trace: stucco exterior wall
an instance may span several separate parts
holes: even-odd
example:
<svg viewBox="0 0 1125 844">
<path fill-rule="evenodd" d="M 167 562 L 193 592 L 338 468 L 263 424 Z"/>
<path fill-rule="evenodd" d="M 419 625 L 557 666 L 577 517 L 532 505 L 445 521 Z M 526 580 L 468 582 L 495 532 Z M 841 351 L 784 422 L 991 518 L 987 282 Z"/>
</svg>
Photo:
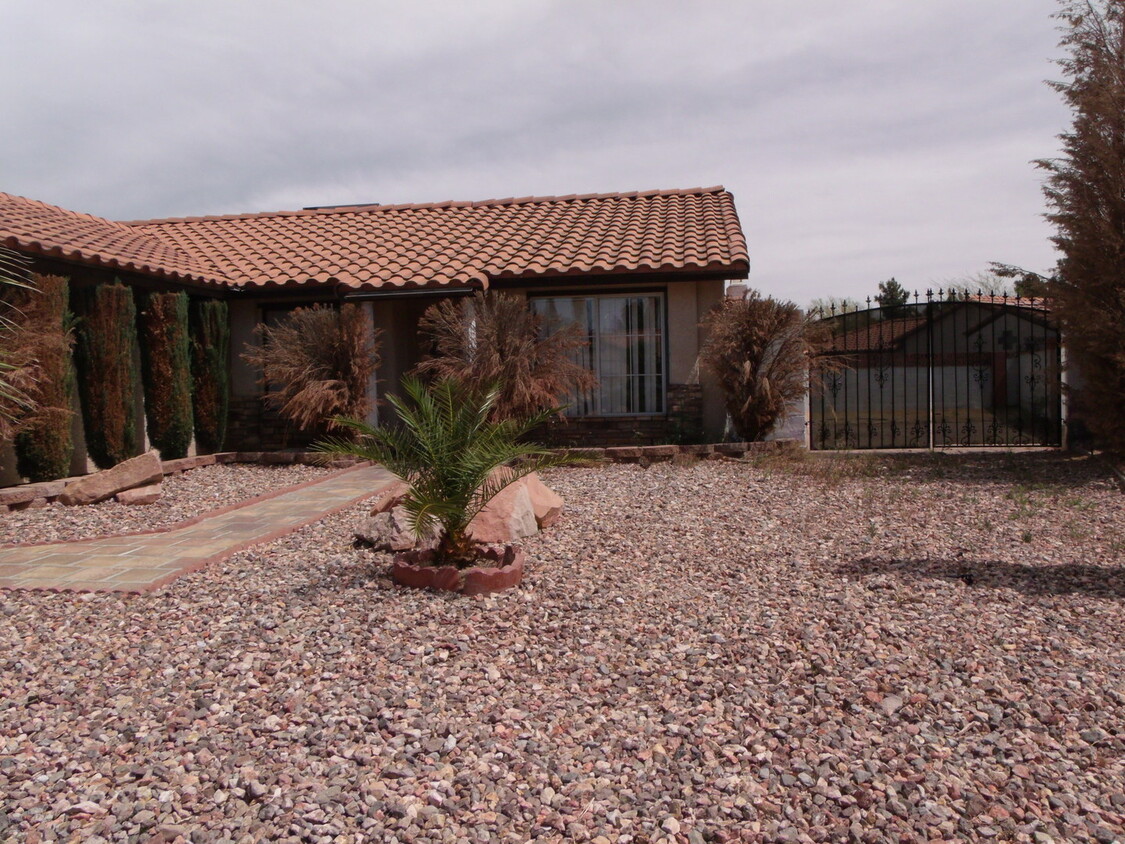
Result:
<svg viewBox="0 0 1125 844">
<path fill-rule="evenodd" d="M 721 388 L 715 379 L 705 372 L 698 372 L 699 368 L 693 360 L 693 366 L 698 373 L 697 380 L 702 385 L 704 438 L 711 443 L 721 441 L 725 429 L 726 415 L 724 399 Z M 725 291 L 725 282 L 721 280 L 696 282 L 695 334 L 697 338 L 692 353 L 693 359 L 698 356 L 698 352 L 704 341 L 706 332 L 700 325 L 708 312 L 722 301 Z"/>
</svg>

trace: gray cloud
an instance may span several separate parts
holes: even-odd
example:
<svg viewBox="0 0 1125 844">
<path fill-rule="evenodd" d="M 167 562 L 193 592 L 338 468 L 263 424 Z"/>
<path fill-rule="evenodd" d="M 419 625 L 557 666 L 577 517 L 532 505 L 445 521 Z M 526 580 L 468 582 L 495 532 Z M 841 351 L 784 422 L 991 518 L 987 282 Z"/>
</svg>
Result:
<svg viewBox="0 0 1125 844">
<path fill-rule="evenodd" d="M 1055 74 L 1056 39 L 1051 0 L 950 0 L 937 4 L 803 2 L 533 2 L 291 3 L 194 1 L 189 4 L 15 2 L 8 8 L 4 76 L 13 81 L 2 148 L 2 189 L 116 219 L 264 210 L 346 202 L 402 202 L 724 184 L 735 192 L 752 253 L 752 284 L 803 303 L 815 295 L 864 295 L 890 275 L 919 288 L 1005 260 L 1046 270 L 1054 261 L 1033 159 L 1053 154 L 1068 114 L 1042 80 Z"/>
</svg>

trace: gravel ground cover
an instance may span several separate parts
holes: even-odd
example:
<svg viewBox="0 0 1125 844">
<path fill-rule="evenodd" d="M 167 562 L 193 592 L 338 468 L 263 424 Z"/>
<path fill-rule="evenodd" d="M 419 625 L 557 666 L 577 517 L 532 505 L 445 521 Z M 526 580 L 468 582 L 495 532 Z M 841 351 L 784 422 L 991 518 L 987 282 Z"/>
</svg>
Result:
<svg viewBox="0 0 1125 844">
<path fill-rule="evenodd" d="M 70 507 L 55 503 L 36 509 L 27 509 L 0 514 L 0 544 L 35 543 L 82 539 L 165 528 L 200 515 L 287 487 L 323 477 L 338 470 L 302 465 L 277 466 L 225 464 L 197 468 L 180 474 L 165 476 L 162 499 L 151 505 L 131 506 L 109 501 L 87 506 Z"/>
<path fill-rule="evenodd" d="M 977 458 L 732 462 L 559 470 L 548 478 L 569 503 L 561 524 L 529 542 L 533 564 L 521 589 L 471 600 L 399 589 L 389 582 L 385 556 L 350 547 L 350 534 L 362 505 L 144 596 L 0 593 L 0 840 L 415 842 L 556 841 L 1113 841 L 1125 838 L 1125 500 L 1102 465 L 1049 454 Z"/>
</svg>

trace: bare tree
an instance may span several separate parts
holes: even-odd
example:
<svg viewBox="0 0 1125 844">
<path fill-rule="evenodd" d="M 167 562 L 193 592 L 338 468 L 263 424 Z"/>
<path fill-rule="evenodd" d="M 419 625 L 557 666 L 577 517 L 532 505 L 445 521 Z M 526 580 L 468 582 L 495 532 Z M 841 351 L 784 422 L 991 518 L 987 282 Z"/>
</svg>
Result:
<svg viewBox="0 0 1125 844">
<path fill-rule="evenodd" d="M 864 307 L 859 300 L 853 297 L 827 296 L 815 298 L 809 302 L 806 311 L 825 317 L 840 313 L 857 311 Z"/>
<path fill-rule="evenodd" d="M 948 280 L 939 286 L 943 288 L 948 297 L 961 299 L 977 295 L 997 297 L 1010 297 L 1015 295 L 1014 287 L 1010 278 L 1001 275 L 996 270 L 978 272 L 966 276 Z"/>
</svg>

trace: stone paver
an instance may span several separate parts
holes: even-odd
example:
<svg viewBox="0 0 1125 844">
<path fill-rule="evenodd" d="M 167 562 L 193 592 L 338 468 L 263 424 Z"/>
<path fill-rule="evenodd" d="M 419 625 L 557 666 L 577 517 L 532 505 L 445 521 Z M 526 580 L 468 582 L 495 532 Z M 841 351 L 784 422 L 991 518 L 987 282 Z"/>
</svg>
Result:
<svg viewBox="0 0 1125 844">
<path fill-rule="evenodd" d="M 278 493 L 268 498 L 204 516 L 199 520 L 160 532 L 49 544 L 0 547 L 0 588 L 61 589 L 91 591 L 147 591 L 165 584 L 186 573 L 225 558 L 245 548 L 283 536 L 366 497 L 377 494 L 394 480 L 382 467 L 365 466 Z"/>
</svg>

